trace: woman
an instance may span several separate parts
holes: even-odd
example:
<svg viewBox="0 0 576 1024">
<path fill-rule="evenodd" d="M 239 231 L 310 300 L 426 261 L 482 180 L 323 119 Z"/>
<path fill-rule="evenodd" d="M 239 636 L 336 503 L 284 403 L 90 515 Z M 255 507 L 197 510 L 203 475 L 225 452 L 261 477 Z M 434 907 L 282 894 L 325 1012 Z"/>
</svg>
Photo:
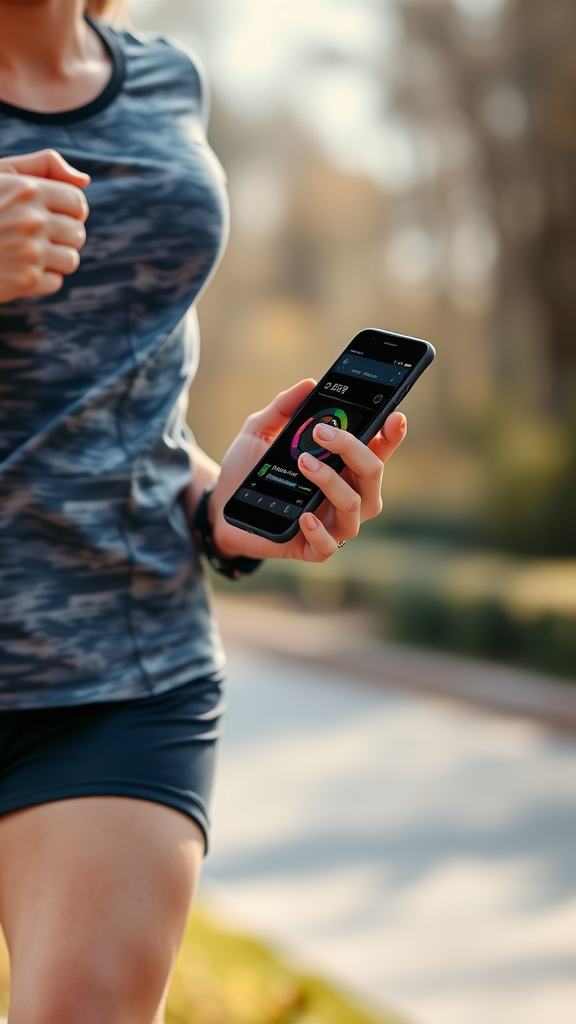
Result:
<svg viewBox="0 0 576 1024">
<path fill-rule="evenodd" d="M 382 465 L 403 437 L 405 420 L 395 413 L 369 448 L 341 430 L 325 447 L 344 456 L 344 476 L 304 455 L 300 468 L 327 496 L 317 515 L 303 515 L 298 538 L 281 547 L 226 525 L 221 513 L 225 502 L 314 385 L 309 379 L 280 394 L 266 410 L 250 416 L 219 467 L 196 446 L 184 423 L 187 389 L 196 367 L 198 343 L 194 304 L 217 262 L 226 236 L 227 214 L 222 171 L 205 141 L 206 91 L 195 59 L 174 43 L 107 25 L 89 15 L 106 15 L 105 1 L 83 6 L 83 0 L 0 0 L 0 710 L 0 917 L 13 962 L 10 1022 L 160 1022 L 166 988 L 197 881 L 208 832 L 207 810 L 220 708 L 223 657 L 199 561 L 198 546 L 206 548 L 229 576 L 252 569 L 261 558 L 282 557 L 322 561 L 379 509 Z"/>
</svg>

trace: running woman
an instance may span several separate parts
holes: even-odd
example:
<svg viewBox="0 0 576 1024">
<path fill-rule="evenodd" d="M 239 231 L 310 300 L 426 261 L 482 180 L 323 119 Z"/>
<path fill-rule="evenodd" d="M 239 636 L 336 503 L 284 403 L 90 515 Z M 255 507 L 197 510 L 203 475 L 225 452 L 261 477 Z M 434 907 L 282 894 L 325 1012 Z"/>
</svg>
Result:
<svg viewBox="0 0 576 1024">
<path fill-rule="evenodd" d="M 199 342 L 195 305 L 222 253 L 229 225 L 223 171 L 206 142 L 207 97 L 204 75 L 195 56 L 173 41 L 109 24 L 103 0 L 0 0 L 0 920 L 10 949 L 12 976 L 10 1024 L 161 1024 L 169 975 L 180 943 L 208 840 L 208 808 L 222 700 L 223 653 L 198 553 L 203 550 L 222 573 L 234 577 L 254 569 L 260 559 L 282 557 L 321 562 L 381 509 L 382 466 L 404 435 L 405 418 L 395 413 L 369 447 L 342 431 L 324 446 L 341 455 L 348 469 L 342 475 L 304 455 L 300 468 L 326 495 L 317 515 L 303 515 L 297 538 L 282 547 L 226 525 L 222 506 L 314 385 L 305 379 L 249 418 L 219 467 L 197 447 L 185 423 L 188 389 L 197 367 Z"/>
</svg>

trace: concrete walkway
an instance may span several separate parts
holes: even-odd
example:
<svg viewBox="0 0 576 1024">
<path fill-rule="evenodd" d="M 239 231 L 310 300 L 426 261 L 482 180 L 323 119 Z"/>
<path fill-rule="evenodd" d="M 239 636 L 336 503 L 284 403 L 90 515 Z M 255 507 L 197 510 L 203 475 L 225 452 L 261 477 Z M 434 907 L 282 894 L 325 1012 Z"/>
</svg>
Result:
<svg viewBox="0 0 576 1024">
<path fill-rule="evenodd" d="M 510 666 L 385 642 L 375 636 L 376 624 L 368 610 L 346 609 L 329 612 L 307 611 L 288 599 L 273 594 L 244 596 L 240 600 L 219 594 L 218 612 L 227 645 L 281 655 L 307 663 L 347 672 L 349 677 L 403 690 L 434 695 L 548 724 L 556 730 L 576 735 L 576 683 Z"/>
<path fill-rule="evenodd" d="M 205 886 L 238 921 L 254 931 L 273 938 L 364 995 L 419 1024 L 576 1024 L 576 742 L 530 721 L 501 716 L 429 697 L 362 683 L 355 675 L 268 653 L 235 650 L 230 661 L 229 710 L 215 801 L 212 851 L 206 864 Z"/>
</svg>

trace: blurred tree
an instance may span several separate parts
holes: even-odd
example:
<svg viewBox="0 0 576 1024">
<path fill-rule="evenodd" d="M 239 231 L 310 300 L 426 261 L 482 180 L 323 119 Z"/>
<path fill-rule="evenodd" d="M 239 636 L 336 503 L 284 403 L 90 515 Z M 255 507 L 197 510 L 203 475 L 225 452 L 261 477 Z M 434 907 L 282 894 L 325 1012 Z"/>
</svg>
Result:
<svg viewBox="0 0 576 1024">
<path fill-rule="evenodd" d="M 576 212 L 573 186 L 576 145 L 576 5 L 573 0 L 349 0 L 294 4 L 292 0 L 131 0 L 148 27 L 171 32 L 202 51 L 210 69 L 215 98 L 209 136 L 229 175 L 233 231 L 223 264 L 200 305 L 204 351 L 190 406 L 190 421 L 200 442 L 219 457 L 247 413 L 298 376 L 321 373 L 336 350 L 361 324 L 372 323 L 430 339 L 439 351 L 435 367 L 406 403 L 412 428 L 401 455 L 387 474 L 387 508 L 398 523 L 414 518 L 414 532 L 455 533 L 521 552 L 575 554 L 576 479 L 576 348 L 571 339 L 576 310 Z M 240 103 L 260 56 L 269 52 L 286 61 L 270 78 L 271 104 L 264 110 Z M 367 10 L 381 18 L 369 40 L 349 46 L 330 26 Z M 290 10 L 287 51 L 275 50 L 274 18 Z"/>
<path fill-rule="evenodd" d="M 406 0 L 399 5 L 405 31 L 393 77 L 394 101 L 414 132 L 426 135 L 435 154 L 434 172 L 419 183 L 420 190 L 433 186 L 432 203 L 441 200 L 451 216 L 482 218 L 496 227 L 499 244 L 497 295 L 502 353 L 497 368 L 505 385 L 513 387 L 519 376 L 517 363 L 531 354 L 515 347 L 515 336 L 541 333 L 548 360 L 548 401 L 565 412 L 576 396 L 576 145 L 576 5 L 570 0 Z M 456 286 L 468 262 L 473 269 L 474 252 L 482 242 L 469 233 L 469 245 L 453 246 L 453 255 L 465 262 L 456 268 Z"/>
<path fill-rule="evenodd" d="M 423 140 L 434 157 L 423 165 L 415 190 L 443 231 L 444 282 L 455 302 L 461 301 L 480 270 L 491 231 L 499 249 L 492 273 L 495 403 L 485 414 L 485 423 L 479 434 L 486 462 L 487 484 L 486 522 L 489 540 L 512 549 L 534 553 L 575 555 L 573 523 L 576 516 L 576 112 L 576 6 L 572 0 L 404 0 L 399 5 L 404 30 L 394 70 L 385 69 L 396 107 L 413 138 Z"/>
</svg>

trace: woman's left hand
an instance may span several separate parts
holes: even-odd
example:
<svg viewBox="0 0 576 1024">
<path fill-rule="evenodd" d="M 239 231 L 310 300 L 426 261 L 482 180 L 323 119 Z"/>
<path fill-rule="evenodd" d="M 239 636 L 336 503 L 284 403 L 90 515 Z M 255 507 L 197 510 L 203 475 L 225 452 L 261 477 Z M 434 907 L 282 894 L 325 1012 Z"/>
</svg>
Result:
<svg viewBox="0 0 576 1024">
<path fill-rule="evenodd" d="M 230 558 L 242 555 L 254 558 L 288 558 L 317 562 L 323 562 L 334 553 L 339 543 L 356 536 L 362 522 L 378 515 L 382 507 L 381 491 L 383 466 L 405 435 L 406 421 L 402 413 L 396 412 L 389 416 L 383 428 L 367 446 L 346 431 L 318 424 L 313 436 L 326 449 L 340 456 L 347 466 L 339 475 L 331 467 L 307 454 L 300 456 L 298 468 L 309 481 L 319 487 L 326 497 L 315 513 L 304 513 L 300 518 L 300 532 L 288 543 L 276 543 L 227 524 L 222 513 L 224 505 L 265 452 L 316 384 L 313 380 L 305 380 L 277 396 L 267 408 L 249 417 L 224 458 L 219 479 L 210 500 L 209 512 L 216 546 L 223 557 Z"/>
</svg>

